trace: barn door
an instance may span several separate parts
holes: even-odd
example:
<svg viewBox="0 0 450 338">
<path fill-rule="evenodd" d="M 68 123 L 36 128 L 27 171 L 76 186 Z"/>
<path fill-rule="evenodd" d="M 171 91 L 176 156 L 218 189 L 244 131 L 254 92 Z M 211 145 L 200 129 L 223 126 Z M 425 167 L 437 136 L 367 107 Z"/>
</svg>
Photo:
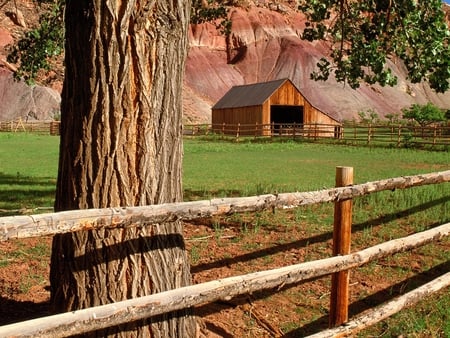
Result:
<svg viewBox="0 0 450 338">
<path fill-rule="evenodd" d="M 273 125 L 274 129 L 274 133 L 279 133 L 283 131 L 287 131 L 293 128 L 295 123 L 296 128 L 301 128 L 304 122 L 304 106 L 280 105 L 271 105 L 271 109 L 270 120 Z"/>
</svg>

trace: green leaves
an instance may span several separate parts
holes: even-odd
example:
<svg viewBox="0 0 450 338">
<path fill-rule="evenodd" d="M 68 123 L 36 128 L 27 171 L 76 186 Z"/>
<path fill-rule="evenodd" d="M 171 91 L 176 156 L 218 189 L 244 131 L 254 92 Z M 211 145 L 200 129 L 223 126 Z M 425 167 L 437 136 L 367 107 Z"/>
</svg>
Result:
<svg viewBox="0 0 450 338">
<path fill-rule="evenodd" d="M 331 46 L 328 64 L 321 59 L 317 65 L 318 69 L 311 77 L 317 80 L 327 80 L 332 73 L 338 81 L 347 83 L 353 88 L 358 88 L 361 82 L 384 85 L 395 85 L 398 81 L 386 64 L 387 59 L 402 60 L 406 66 L 411 82 L 428 81 L 431 87 L 438 92 L 445 92 L 450 87 L 450 33 L 444 18 L 441 0 L 418 1 L 412 0 L 376 0 L 362 1 L 340 0 L 300 0 L 299 9 L 304 12 L 309 20 L 303 33 L 303 38 L 310 41 L 322 39 L 328 41 Z"/>
<path fill-rule="evenodd" d="M 402 110 L 403 114 L 403 118 L 407 119 L 414 120 L 421 126 L 425 126 L 432 123 L 446 121 L 446 113 L 431 103 L 424 105 L 414 104 L 409 107 Z"/>
<path fill-rule="evenodd" d="M 300 0 L 299 9 L 307 15 L 308 19 L 302 37 L 308 41 L 325 40 L 329 42 L 331 47 L 329 57 L 321 59 L 317 65 L 317 70 L 311 74 L 311 78 L 325 81 L 333 74 L 338 81 L 347 83 L 353 88 L 359 87 L 361 82 L 391 86 L 397 84 L 397 79 L 387 65 L 388 58 L 395 62 L 402 60 L 405 65 L 412 82 L 428 81 L 431 87 L 438 92 L 446 92 L 450 86 L 450 32 L 445 21 L 441 0 L 418 1 L 414 0 L 368 0 L 364 1 L 342 0 Z M 64 37 L 63 18 L 64 0 L 40 0 L 49 10 L 41 17 L 39 27 L 30 30 L 11 50 L 8 61 L 14 63 L 21 62 L 16 76 L 31 83 L 40 69 L 50 69 L 50 58 L 63 52 Z M 234 1 L 221 2 L 210 0 L 192 0 L 191 23 L 215 22 L 224 34 L 230 34 L 231 28 L 227 6 Z"/>
<path fill-rule="evenodd" d="M 217 28 L 221 29 L 222 34 L 228 35 L 231 31 L 231 21 L 227 19 L 228 13 L 228 9 L 222 4 L 224 3 L 211 0 L 192 0 L 192 11 L 190 21 L 191 23 L 196 24 L 207 22 L 212 22 L 217 21 Z"/>
<path fill-rule="evenodd" d="M 63 52 L 64 40 L 64 31 L 63 18 L 64 0 L 53 0 L 48 9 L 40 18 L 38 27 L 32 29 L 24 34 L 24 36 L 12 47 L 8 56 L 8 62 L 16 63 L 20 62 L 20 66 L 15 74 L 16 78 L 25 80 L 28 84 L 32 84 L 38 73 L 41 69 L 50 70 L 50 65 L 49 60 L 54 56 L 59 55 Z"/>
</svg>

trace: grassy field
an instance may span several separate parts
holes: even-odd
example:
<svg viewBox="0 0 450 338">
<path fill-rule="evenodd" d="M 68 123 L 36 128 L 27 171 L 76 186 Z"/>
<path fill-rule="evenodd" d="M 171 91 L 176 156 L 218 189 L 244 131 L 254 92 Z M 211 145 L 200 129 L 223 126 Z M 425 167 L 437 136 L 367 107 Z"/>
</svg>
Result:
<svg viewBox="0 0 450 338">
<path fill-rule="evenodd" d="M 433 152 L 402 149 L 368 148 L 291 142 L 259 143 L 208 142 L 196 140 L 185 140 L 183 185 L 185 192 L 185 200 L 214 197 L 231 196 L 244 196 L 265 193 L 315 190 L 334 185 L 335 166 L 354 166 L 355 184 L 385 178 L 446 170 L 450 167 L 450 156 L 448 152 Z M 4 213 L 12 210 L 42 208 L 47 208 L 53 206 L 53 197 L 56 178 L 59 146 L 58 137 L 25 133 L 0 133 L 0 209 Z"/>
<path fill-rule="evenodd" d="M 386 178 L 445 170 L 450 169 L 450 156 L 448 152 L 432 152 L 407 149 L 389 149 L 288 142 L 258 143 L 209 142 L 187 139 L 184 145 L 183 183 L 186 200 L 205 199 L 213 197 L 254 195 L 264 193 L 314 190 L 334 186 L 335 166 L 354 166 L 355 184 Z M 21 133 L 0 133 L 0 216 L 33 212 L 52 207 L 57 171 L 58 137 Z M 392 192 L 387 191 L 354 200 L 354 239 L 351 245 L 354 249 L 371 245 L 450 221 L 450 190 L 449 183 Z M 211 226 L 216 234 L 215 239 L 219 242 L 224 229 L 220 227 L 221 222 L 238 224 L 244 235 L 263 235 L 263 228 L 272 234 L 276 225 L 283 224 L 288 235 L 302 221 L 301 236 L 308 238 L 319 238 L 330 231 L 332 220 L 332 205 L 324 204 L 289 211 L 285 213 L 232 216 L 224 220 L 213 220 Z M 398 336 L 406 333 L 410 336 L 430 337 L 436 335 L 450 337 L 450 294 L 446 291 L 410 310 L 404 311 L 388 320 L 366 331 L 363 336 Z M 429 271 L 449 269 L 450 251 L 450 240 L 445 240 L 435 249 L 429 245 L 413 254 L 405 254 L 398 259 L 382 262 L 391 269 L 383 270 L 398 279 L 409 278 L 416 274 L 431 275 Z M 194 263 L 200 264 L 203 256 L 211 255 L 211 249 L 200 242 L 189 246 Z M 304 259 L 319 259 L 328 245 L 316 243 L 318 247 L 306 246 Z M 364 276 L 376 274 L 377 268 L 372 264 L 355 273 Z M 408 268 L 411 259 L 419 261 L 422 269 Z M 246 241 L 245 250 L 254 250 L 256 244 Z M 286 329 L 294 329 L 302 323 L 298 323 L 286 324 Z M 264 264 L 269 263 L 272 258 L 264 257 Z M 365 296 L 363 288 L 359 297 Z"/>
</svg>

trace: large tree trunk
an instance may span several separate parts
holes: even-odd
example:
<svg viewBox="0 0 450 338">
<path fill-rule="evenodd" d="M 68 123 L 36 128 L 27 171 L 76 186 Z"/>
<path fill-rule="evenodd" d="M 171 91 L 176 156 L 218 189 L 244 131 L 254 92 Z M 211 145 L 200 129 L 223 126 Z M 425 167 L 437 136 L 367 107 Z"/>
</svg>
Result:
<svg viewBox="0 0 450 338">
<path fill-rule="evenodd" d="M 66 0 L 66 71 L 62 97 L 61 147 L 55 209 L 60 210 L 153 204 L 180 201 L 182 197 L 181 175 L 182 155 L 182 116 L 181 93 L 187 42 L 190 1 L 112 0 Z M 165 224 L 150 224 L 145 227 L 126 230 L 111 230 L 89 231 L 54 236 L 51 263 L 51 298 L 56 311 L 69 311 L 149 294 L 190 284 L 189 267 L 183 240 L 181 222 Z M 108 330 L 107 335 L 118 331 L 125 336 L 188 337 L 194 335 L 195 323 L 190 310 Z"/>
</svg>

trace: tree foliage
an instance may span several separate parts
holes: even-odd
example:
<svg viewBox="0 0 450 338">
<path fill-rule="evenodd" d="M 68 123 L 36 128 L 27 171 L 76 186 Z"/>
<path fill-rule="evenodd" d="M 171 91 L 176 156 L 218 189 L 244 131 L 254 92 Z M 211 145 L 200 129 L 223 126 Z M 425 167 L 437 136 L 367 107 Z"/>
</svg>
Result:
<svg viewBox="0 0 450 338">
<path fill-rule="evenodd" d="M 231 29 L 231 21 L 227 19 L 228 14 L 228 10 L 223 2 L 218 2 L 211 0 L 193 0 L 192 3 L 191 23 L 196 24 L 207 22 L 212 22 L 216 21 L 217 23 L 216 27 L 221 30 L 222 33 L 226 35 L 230 33 Z"/>
<path fill-rule="evenodd" d="M 300 0 L 299 9 L 307 15 L 308 21 L 302 37 L 308 41 L 325 40 L 331 43 L 330 57 L 320 59 L 317 65 L 317 70 L 310 76 L 316 80 L 326 80 L 333 74 L 338 81 L 347 83 L 353 88 L 358 88 L 361 82 L 376 83 L 383 85 L 395 85 L 398 80 L 386 63 L 389 58 L 393 61 L 402 60 L 406 66 L 410 79 L 414 84 L 425 80 L 438 92 L 444 92 L 450 88 L 450 33 L 444 17 L 441 0 L 418 1 L 414 0 L 371 0 L 367 1 L 341 0 Z M 65 0 L 38 0 L 47 3 L 49 10 L 40 17 L 39 26 L 27 32 L 12 49 L 9 58 L 9 62 L 20 63 L 19 70 L 16 75 L 30 81 L 35 78 L 39 69 L 48 69 L 50 65 L 49 60 L 52 56 L 60 54 L 63 49 L 63 33 L 62 14 L 65 4 Z M 192 0 L 191 23 L 215 22 L 225 35 L 231 31 L 231 22 L 227 17 L 228 6 L 235 5 L 236 1 Z"/>
<path fill-rule="evenodd" d="M 413 104 L 408 108 L 402 110 L 404 119 L 408 119 L 416 121 L 422 127 L 433 123 L 445 121 L 446 117 L 445 112 L 431 103 L 427 103 L 426 105 Z"/>
<path fill-rule="evenodd" d="M 64 31 L 63 14 L 65 7 L 65 0 L 35 0 L 36 3 L 46 8 L 39 20 L 39 24 L 35 27 L 25 33 L 16 44 L 11 47 L 8 57 L 8 62 L 15 63 L 19 63 L 18 69 L 15 73 L 16 78 L 22 78 L 29 84 L 33 83 L 40 69 L 49 70 L 51 66 L 51 59 L 56 56 L 60 55 L 64 49 Z M 224 34 L 229 34 L 231 27 L 231 22 L 227 17 L 228 9 L 227 11 L 226 2 L 218 2 L 211 0 L 193 0 L 192 4 L 191 23 L 217 22 L 216 26 Z"/>
<path fill-rule="evenodd" d="M 39 4 L 46 6 L 47 10 L 40 16 L 39 25 L 26 32 L 23 36 L 16 44 L 12 46 L 8 58 L 8 62 L 16 63 L 20 62 L 20 66 L 15 73 L 15 78 L 23 78 L 28 84 L 33 83 L 38 73 L 41 69 L 48 70 L 52 67 L 50 61 L 54 56 L 60 55 L 63 51 L 64 41 L 64 26 L 63 22 L 64 0 L 41 0 Z"/>
<path fill-rule="evenodd" d="M 306 28 L 303 33 L 303 38 L 310 41 L 319 40 L 328 40 L 331 45 L 330 57 L 321 59 L 317 64 L 318 70 L 311 75 L 314 80 L 327 80 L 332 73 L 338 81 L 347 83 L 353 88 L 357 88 L 362 81 L 373 84 L 378 83 L 382 85 L 395 85 L 397 80 L 385 61 L 390 58 L 394 63 L 399 59 L 403 61 L 406 67 L 411 81 L 415 83 L 427 80 L 432 88 L 438 92 L 445 92 L 450 87 L 450 33 L 444 17 L 441 0 L 418 1 L 414 0 L 370 0 L 366 1 L 342 0 L 301 0 L 298 8 L 307 15 L 308 20 Z"/>
</svg>

